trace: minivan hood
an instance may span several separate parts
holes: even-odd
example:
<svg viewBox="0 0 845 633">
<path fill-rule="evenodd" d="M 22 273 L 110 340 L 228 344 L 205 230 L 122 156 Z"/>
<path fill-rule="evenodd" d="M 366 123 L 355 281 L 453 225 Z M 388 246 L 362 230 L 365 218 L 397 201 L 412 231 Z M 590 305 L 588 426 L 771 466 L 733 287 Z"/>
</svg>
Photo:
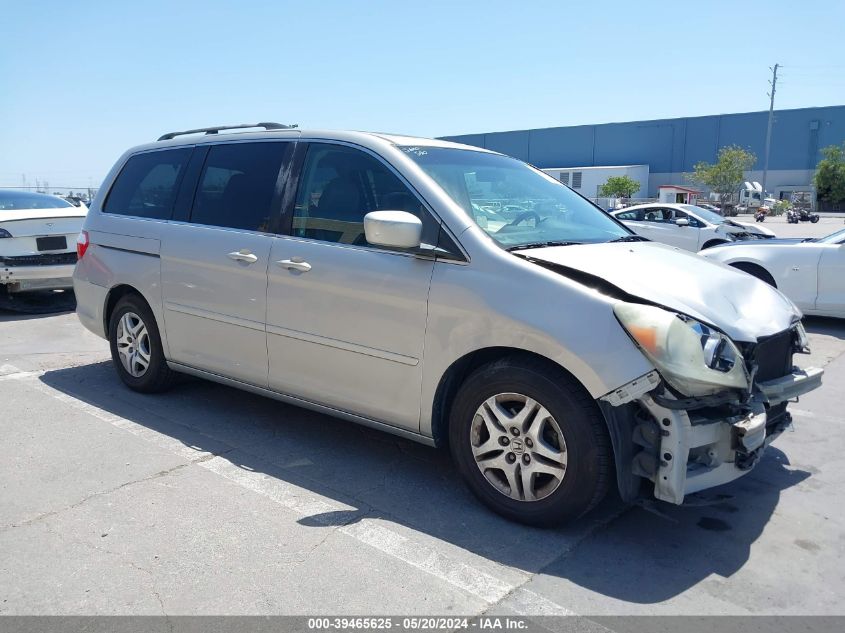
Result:
<svg viewBox="0 0 845 633">
<path fill-rule="evenodd" d="M 551 264 L 550 268 L 589 286 L 589 276 L 605 282 L 632 296 L 685 314 L 721 330 L 736 341 L 749 342 L 786 330 L 801 315 L 795 305 L 777 290 L 748 274 L 677 248 L 652 242 L 573 245 L 519 250 L 514 252 L 540 265 Z"/>
</svg>

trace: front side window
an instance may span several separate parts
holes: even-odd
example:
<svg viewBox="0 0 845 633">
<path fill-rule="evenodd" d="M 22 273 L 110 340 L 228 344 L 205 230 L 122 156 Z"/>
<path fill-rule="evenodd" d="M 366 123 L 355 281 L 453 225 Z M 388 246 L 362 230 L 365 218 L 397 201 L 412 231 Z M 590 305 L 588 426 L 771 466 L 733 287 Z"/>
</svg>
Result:
<svg viewBox="0 0 845 633">
<path fill-rule="evenodd" d="M 627 220 L 631 221 L 642 220 L 643 216 L 642 210 L 633 210 L 615 214 L 618 219 L 623 220 Z"/>
<path fill-rule="evenodd" d="M 360 150 L 338 145 L 315 143 L 308 148 L 299 185 L 294 212 L 292 232 L 295 236 L 345 244 L 366 245 L 363 223 L 364 216 L 371 211 L 384 210 L 406 211 L 419 217 L 423 222 L 423 242 L 435 243 L 436 237 L 436 226 L 419 200 L 386 165 Z"/>
<path fill-rule="evenodd" d="M 213 146 L 209 151 L 198 185 L 191 216 L 191 222 L 206 225 L 265 232 L 269 231 L 272 218 L 274 213 L 278 178 L 287 143 L 281 142 L 261 142 L 257 143 L 230 143 Z"/>
<path fill-rule="evenodd" d="M 407 146 L 398 148 L 414 161 L 489 235 L 504 248 L 514 248 L 529 245 L 540 245 L 551 242 L 582 243 L 599 243 L 630 236 L 631 232 L 599 209 L 555 179 L 518 160 L 497 154 L 463 149 L 426 146 Z"/>
<path fill-rule="evenodd" d="M 695 228 L 700 228 L 704 225 L 696 218 L 688 214 L 687 212 L 679 210 L 674 210 L 674 220 L 683 219 L 687 220 L 689 222 L 689 226 Z"/>
<path fill-rule="evenodd" d="M 684 208 L 688 209 L 689 212 L 694 213 L 709 223 L 718 225 L 725 223 L 725 218 L 719 214 L 704 208 L 693 205 L 684 205 Z"/>
<path fill-rule="evenodd" d="M 169 219 L 181 177 L 192 152 L 192 148 L 180 148 L 139 154 L 130 158 L 119 174 L 109 193 L 102 210 L 106 213 L 158 219 Z"/>
</svg>

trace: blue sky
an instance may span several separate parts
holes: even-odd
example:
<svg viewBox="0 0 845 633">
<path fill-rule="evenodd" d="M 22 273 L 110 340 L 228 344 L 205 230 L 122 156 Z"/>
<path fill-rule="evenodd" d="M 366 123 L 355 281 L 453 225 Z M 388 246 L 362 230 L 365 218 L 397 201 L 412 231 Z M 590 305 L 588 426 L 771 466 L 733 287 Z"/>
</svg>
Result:
<svg viewBox="0 0 845 633">
<path fill-rule="evenodd" d="M 271 120 L 315 127 L 376 130 L 428 136 L 758 110 L 767 109 L 769 65 L 783 64 L 776 105 L 781 108 L 845 104 L 845 3 L 838 1 L 651 2 L 441 1 L 343 2 L 333 1 L 76 1 L 0 0 L 4 26 L 0 49 L 0 185 L 21 185 L 21 174 L 48 180 L 52 186 L 96 186 L 116 159 L 127 147 L 152 140 L 165 131 L 219 124 Z"/>
</svg>

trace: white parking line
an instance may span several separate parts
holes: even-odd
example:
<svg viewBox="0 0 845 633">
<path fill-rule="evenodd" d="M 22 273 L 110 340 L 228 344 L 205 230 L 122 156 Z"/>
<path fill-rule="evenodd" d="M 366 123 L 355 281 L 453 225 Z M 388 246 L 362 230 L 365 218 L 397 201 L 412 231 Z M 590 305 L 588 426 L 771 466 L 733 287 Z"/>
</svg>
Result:
<svg viewBox="0 0 845 633">
<path fill-rule="evenodd" d="M 509 568 L 516 581 L 507 581 L 451 557 L 385 526 L 376 519 L 364 517 L 337 528 L 342 533 L 472 595 L 491 605 L 508 596 L 508 607 L 522 615 L 575 615 L 572 611 L 523 587 L 532 574 Z M 229 460 L 198 448 L 186 446 L 183 442 L 62 392 L 38 380 L 32 380 L 45 372 L 23 372 L 9 365 L 2 365 L 0 371 L 7 370 L 0 379 L 20 379 L 53 398 L 169 451 L 244 488 L 268 498 L 300 517 L 312 517 L 319 523 L 321 515 L 343 512 L 354 513 L 357 509 L 269 475 L 240 467 Z M 325 525 L 334 525 L 328 518 Z"/>
<path fill-rule="evenodd" d="M 573 616 L 578 614 L 530 590 L 523 587 L 514 592 L 507 604 L 508 608 L 522 615 L 543 616 Z"/>
<path fill-rule="evenodd" d="M 12 365 L 4 364 L 0 366 L 0 381 L 18 380 L 43 375 L 44 371 L 22 371 Z"/>
<path fill-rule="evenodd" d="M 358 521 L 338 528 L 341 532 L 429 574 L 437 577 L 489 603 L 494 603 L 515 589 L 516 585 L 506 582 L 451 558 L 379 524 L 375 519 L 363 518 Z M 267 474 L 244 470 L 223 457 L 215 457 L 198 465 L 215 473 L 245 488 L 269 498 L 301 517 L 319 517 L 328 513 L 355 512 L 356 508 L 326 498 L 311 491 L 280 480 Z M 525 574 L 523 581 L 530 577 Z"/>
</svg>

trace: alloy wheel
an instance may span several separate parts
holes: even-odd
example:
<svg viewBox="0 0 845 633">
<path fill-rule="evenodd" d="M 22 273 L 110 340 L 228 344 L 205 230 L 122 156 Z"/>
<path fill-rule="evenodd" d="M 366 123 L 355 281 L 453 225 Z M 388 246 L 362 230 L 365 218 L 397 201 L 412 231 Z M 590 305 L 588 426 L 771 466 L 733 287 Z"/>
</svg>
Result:
<svg viewBox="0 0 845 633">
<path fill-rule="evenodd" d="M 151 348 L 149 335 L 146 326 L 141 318 L 135 312 L 126 312 L 117 323 L 116 334 L 117 350 L 121 363 L 126 371 L 134 378 L 139 378 L 144 375 L 149 367 L 151 359 Z"/>
<path fill-rule="evenodd" d="M 537 501 L 550 495 L 558 488 L 565 476 L 567 464 L 567 453 L 566 444 L 558 422 L 542 404 L 527 396 L 515 393 L 500 393 L 485 400 L 478 408 L 474 416 L 470 430 L 472 451 L 477 466 L 490 484 L 501 493 L 517 501 Z"/>
</svg>

